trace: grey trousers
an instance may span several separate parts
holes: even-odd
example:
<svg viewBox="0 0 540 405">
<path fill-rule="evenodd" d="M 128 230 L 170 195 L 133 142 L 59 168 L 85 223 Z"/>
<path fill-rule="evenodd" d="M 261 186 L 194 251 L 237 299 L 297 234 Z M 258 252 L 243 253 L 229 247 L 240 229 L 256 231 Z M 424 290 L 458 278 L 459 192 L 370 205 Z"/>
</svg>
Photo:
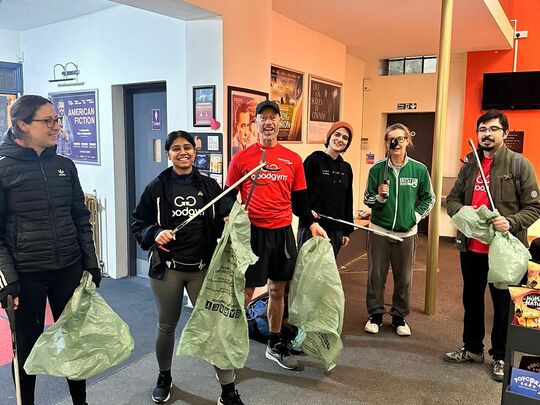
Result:
<svg viewBox="0 0 540 405">
<path fill-rule="evenodd" d="M 410 295 L 412 280 L 412 272 L 416 248 L 417 235 L 404 238 L 403 242 L 394 241 L 386 237 L 370 233 L 368 237 L 368 279 L 366 301 L 369 315 L 381 314 L 385 314 L 384 297 L 384 293 L 386 281 L 390 264 L 392 267 L 392 271 L 394 283 L 394 289 L 392 299 L 392 305 L 389 315 L 405 317 L 410 313 Z"/>
<path fill-rule="evenodd" d="M 155 346 L 157 360 L 160 371 L 166 371 L 171 369 L 175 338 L 175 332 L 181 313 L 183 301 L 183 292 L 185 288 L 191 301 L 194 306 L 203 284 L 207 268 L 196 272 L 185 272 L 167 269 L 162 280 L 150 278 L 150 283 L 155 299 L 158 311 L 158 328 Z M 234 370 L 221 370 L 215 367 L 219 380 L 221 384 L 228 384 L 234 382 Z"/>
</svg>

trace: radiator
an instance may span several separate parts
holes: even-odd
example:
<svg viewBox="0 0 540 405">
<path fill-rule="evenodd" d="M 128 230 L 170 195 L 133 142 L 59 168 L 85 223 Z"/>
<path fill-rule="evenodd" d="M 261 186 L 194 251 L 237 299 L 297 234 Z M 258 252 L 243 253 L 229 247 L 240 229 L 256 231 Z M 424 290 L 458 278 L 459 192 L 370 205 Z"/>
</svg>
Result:
<svg viewBox="0 0 540 405">
<path fill-rule="evenodd" d="M 94 244 L 99 266 L 103 274 L 106 274 L 105 268 L 105 264 L 102 257 L 101 244 L 101 228 L 99 210 L 100 212 L 100 204 L 94 189 L 94 193 L 85 193 L 85 204 L 88 209 L 90 213 L 90 217 L 89 221 L 92 227 Z"/>
</svg>

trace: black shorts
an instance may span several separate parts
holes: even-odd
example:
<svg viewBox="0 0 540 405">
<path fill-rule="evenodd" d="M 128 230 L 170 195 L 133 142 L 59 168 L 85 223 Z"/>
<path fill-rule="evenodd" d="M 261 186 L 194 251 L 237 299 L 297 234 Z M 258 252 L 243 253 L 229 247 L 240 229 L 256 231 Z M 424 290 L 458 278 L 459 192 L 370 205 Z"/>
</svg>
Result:
<svg viewBox="0 0 540 405">
<path fill-rule="evenodd" d="M 251 247 L 253 251 L 259 258 L 255 265 L 249 266 L 245 274 L 246 284 L 247 289 L 266 285 L 268 279 L 275 281 L 288 281 L 292 279 L 296 262 L 297 252 L 294 234 L 290 225 L 286 227 L 274 229 L 267 229 L 251 225 Z"/>
</svg>

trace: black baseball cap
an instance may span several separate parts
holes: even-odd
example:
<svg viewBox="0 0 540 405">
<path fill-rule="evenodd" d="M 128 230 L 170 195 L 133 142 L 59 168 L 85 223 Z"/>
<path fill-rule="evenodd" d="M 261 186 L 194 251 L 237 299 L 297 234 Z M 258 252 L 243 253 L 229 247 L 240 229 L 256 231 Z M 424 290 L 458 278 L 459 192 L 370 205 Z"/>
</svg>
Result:
<svg viewBox="0 0 540 405">
<path fill-rule="evenodd" d="M 273 109 L 277 114 L 280 114 L 280 109 L 277 103 L 273 101 L 269 100 L 264 100 L 257 105 L 256 110 L 256 114 L 260 114 L 260 113 L 263 109 L 268 107 Z"/>
</svg>

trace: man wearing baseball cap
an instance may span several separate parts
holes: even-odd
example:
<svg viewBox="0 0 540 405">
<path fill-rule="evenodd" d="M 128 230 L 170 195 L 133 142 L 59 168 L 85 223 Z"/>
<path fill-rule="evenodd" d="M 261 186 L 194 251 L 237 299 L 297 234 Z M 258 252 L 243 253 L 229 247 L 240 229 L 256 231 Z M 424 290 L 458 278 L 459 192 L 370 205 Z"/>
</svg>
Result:
<svg viewBox="0 0 540 405">
<path fill-rule="evenodd" d="M 268 313 L 270 339 L 266 351 L 266 357 L 286 369 L 297 369 L 298 363 L 281 340 L 281 330 L 284 307 L 284 294 L 286 283 L 292 279 L 297 255 L 294 236 L 291 225 L 293 212 L 308 227 L 313 236 L 327 237 L 326 232 L 314 219 L 310 211 L 302 159 L 298 154 L 279 144 L 277 138 L 280 125 L 280 108 L 274 101 L 266 100 L 256 105 L 256 121 L 259 137 L 258 142 L 234 155 L 229 167 L 226 186 L 230 186 L 244 174 L 260 164 L 265 150 L 264 161 L 268 163 L 258 174 L 256 179 L 243 182 L 239 188 L 243 204 L 249 199 L 248 213 L 251 223 L 251 246 L 253 251 L 259 258 L 256 264 L 249 267 L 245 274 L 246 281 L 245 298 L 246 303 L 251 301 L 255 287 L 267 285 L 269 294 Z M 251 187 L 254 181 L 257 187 Z"/>
</svg>

